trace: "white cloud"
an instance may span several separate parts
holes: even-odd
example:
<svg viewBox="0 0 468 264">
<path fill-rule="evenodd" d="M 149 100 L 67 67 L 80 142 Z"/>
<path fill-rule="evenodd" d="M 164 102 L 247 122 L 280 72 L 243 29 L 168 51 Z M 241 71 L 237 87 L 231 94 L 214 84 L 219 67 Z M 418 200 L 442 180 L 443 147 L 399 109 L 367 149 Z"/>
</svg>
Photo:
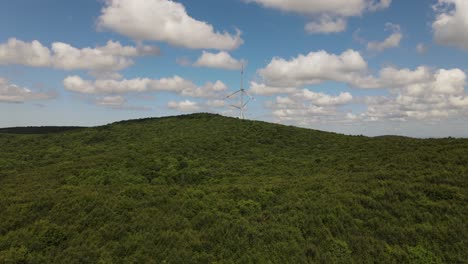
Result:
<svg viewBox="0 0 468 264">
<path fill-rule="evenodd" d="M 348 119 L 346 113 L 339 110 L 337 106 L 348 103 L 352 100 L 352 95 L 348 93 L 343 93 L 337 96 L 333 96 L 322 93 L 317 93 L 307 90 L 303 90 L 293 95 L 285 97 L 277 96 L 275 101 L 267 103 L 267 107 L 271 109 L 273 117 L 279 122 L 284 123 L 289 123 L 306 126 L 322 121 L 329 122 L 341 122 Z"/>
<path fill-rule="evenodd" d="M 284 97 L 280 96 L 276 96 L 276 101 L 273 103 L 277 105 L 274 105 L 270 103 L 269 106 L 272 108 L 296 108 L 297 103 L 295 100 L 288 96 Z"/>
<path fill-rule="evenodd" d="M 305 28 L 306 32 L 311 33 L 335 33 L 342 32 L 346 30 L 347 24 L 346 20 L 342 18 L 334 18 L 327 16 L 323 16 L 323 17 L 317 20 L 312 21 L 306 24 Z"/>
<path fill-rule="evenodd" d="M 307 89 L 300 89 L 286 96 L 277 96 L 275 100 L 267 103 L 267 107 L 271 109 L 273 117 L 279 122 L 284 123 L 289 123 L 298 125 L 307 126 L 321 121 L 330 122 L 340 122 L 348 120 L 347 114 L 339 109 L 339 106 L 345 105 L 353 101 L 353 97 L 350 93 L 344 92 L 336 96 L 331 95 L 324 93 L 319 93 L 311 91 Z"/>
<path fill-rule="evenodd" d="M 386 27 L 388 31 L 390 29 L 393 33 L 383 41 L 381 42 L 369 42 L 367 46 L 368 50 L 378 51 L 380 52 L 386 49 L 394 48 L 399 47 L 401 41 L 403 37 L 403 35 L 401 32 L 400 26 L 395 24 L 387 23 Z"/>
<path fill-rule="evenodd" d="M 408 69 L 398 69 L 393 67 L 389 67 L 383 68 L 380 72 L 379 80 L 377 85 L 380 87 L 397 88 L 406 86 L 410 86 L 416 84 L 429 82 L 433 76 L 432 70 L 429 67 L 421 66 L 414 70 Z"/>
<path fill-rule="evenodd" d="M 189 16 L 185 8 L 182 4 L 173 1 L 165 0 L 106 0 L 102 13 L 98 20 L 98 26 L 101 28 L 109 29 L 136 40 L 147 40 L 162 41 L 177 46 L 194 49 L 207 49 L 230 50 L 236 49 L 243 44 L 240 31 L 234 35 L 227 32 L 216 32 L 212 25 L 202 21 L 199 21 Z"/>
<path fill-rule="evenodd" d="M 429 48 L 423 43 L 418 43 L 416 47 L 416 49 L 417 53 L 422 54 L 424 54 L 428 52 Z"/>
<path fill-rule="evenodd" d="M 104 54 L 100 49 L 91 49 L 87 48 L 83 49 L 77 49 L 65 43 L 53 43 L 52 48 L 54 55 L 52 62 L 54 67 L 67 70 L 85 69 L 89 70 L 106 71 L 116 71 L 121 70 L 129 66 L 133 63 L 132 60 L 122 56 L 111 54 Z"/>
<path fill-rule="evenodd" d="M 250 91 L 255 94 L 261 95 L 292 94 L 297 93 L 299 88 L 310 85 L 316 85 L 326 81 L 333 81 L 347 84 L 351 87 L 365 89 L 400 89 L 404 88 L 408 89 L 408 93 L 415 94 L 422 91 L 430 90 L 437 93 L 460 93 L 464 88 L 464 72 L 458 69 L 446 70 L 442 69 L 435 71 L 430 68 L 425 66 L 421 66 L 413 70 L 409 69 L 399 69 L 392 67 L 388 67 L 381 69 L 378 76 L 370 75 L 367 63 L 358 52 L 352 50 L 348 50 L 339 55 L 331 54 L 324 51 L 312 52 L 307 55 L 300 55 L 295 58 L 288 60 L 281 58 L 275 58 L 264 68 L 258 70 L 258 73 L 263 80 L 263 83 L 251 82 Z"/>
<path fill-rule="evenodd" d="M 468 96 L 464 95 L 466 96 L 455 96 L 450 98 L 450 102 L 453 106 L 461 108 L 468 109 Z"/>
<path fill-rule="evenodd" d="M 46 67 L 51 65 L 51 57 L 50 50 L 46 47 L 42 45 L 39 41 L 35 40 L 30 43 L 25 42 L 18 40 L 14 38 L 10 38 L 6 43 L 0 45 L 0 65 L 15 64 L 25 65 L 37 67 Z"/>
<path fill-rule="evenodd" d="M 306 126 L 323 120 L 327 120 L 338 115 L 335 109 L 332 109 L 310 105 L 311 106 L 305 106 L 302 108 L 286 108 L 273 110 L 273 115 L 279 123 L 280 122 L 293 123 L 299 125 Z"/>
<path fill-rule="evenodd" d="M 375 88 L 402 89 L 406 89 L 407 93 L 413 95 L 417 95 L 430 92 L 430 93 L 449 94 L 461 94 L 464 90 L 466 75 L 462 70 L 458 69 L 444 70 L 446 69 L 432 70 L 431 68 L 424 66 L 420 66 L 414 70 L 408 69 L 399 69 L 392 67 L 386 67 L 381 70 L 378 78 L 375 78 Z"/>
<path fill-rule="evenodd" d="M 290 94 L 286 97 L 277 97 L 275 102 L 271 102 L 268 107 L 272 109 L 273 116 L 280 122 L 308 126 L 318 122 L 324 122 L 329 123 L 337 122 L 386 121 L 401 121 L 405 122 L 410 120 L 429 121 L 461 117 L 465 116 L 468 109 L 468 95 L 465 91 L 467 80 L 466 74 L 459 69 L 443 69 L 431 70 L 430 68 L 421 66 L 414 70 L 389 68 L 381 69 L 380 78 L 376 79 L 379 86 L 388 88 L 390 94 L 386 96 L 369 96 L 362 98 L 354 98 L 350 93 L 342 93 L 336 96 L 313 92 L 305 89 Z M 367 105 L 367 110 L 362 113 L 345 113 L 338 107 L 350 103 L 361 103 Z"/>
<path fill-rule="evenodd" d="M 282 94 L 286 94 L 291 93 L 297 90 L 297 88 L 293 87 L 277 87 L 269 86 L 265 84 L 260 84 L 256 82 L 251 82 L 249 91 L 253 94 L 269 96 L 268 95 Z"/>
<path fill-rule="evenodd" d="M 393 67 L 382 68 L 377 76 L 370 75 L 367 64 L 357 51 L 349 50 L 340 55 L 330 54 L 324 51 L 312 52 L 307 55 L 300 55 L 289 60 L 275 58 L 264 68 L 257 71 L 263 79 L 263 83 L 252 82 L 250 91 L 255 94 L 268 95 L 283 94 L 287 97 L 278 97 L 275 103 L 269 105 L 273 114 L 278 120 L 303 125 L 319 121 L 340 122 L 354 120 L 365 120 L 369 121 L 386 120 L 400 121 L 417 120 L 431 120 L 444 118 L 465 116 L 468 109 L 468 96 L 465 92 L 467 81 L 466 73 L 459 69 L 432 69 L 426 66 L 421 66 L 414 69 L 400 69 Z M 381 97 L 355 98 L 349 93 L 332 96 L 300 88 L 305 86 L 319 84 L 326 81 L 334 81 L 347 84 L 352 87 L 357 88 L 387 89 L 390 95 Z M 345 114 L 339 110 L 338 106 L 351 103 L 362 103 L 368 106 L 367 112 L 355 114 Z"/>
<path fill-rule="evenodd" d="M 438 0 L 438 3 L 434 6 L 434 10 L 438 13 L 435 20 L 432 25 L 435 41 L 440 44 L 457 47 L 464 50 L 468 50 L 468 39 L 465 37 L 468 33 L 468 1 L 464 0 Z"/>
<path fill-rule="evenodd" d="M 321 83 L 327 81 L 334 81 L 347 83 L 352 85 L 363 80 L 367 71 L 367 63 L 360 54 L 359 52 L 352 50 L 348 50 L 339 55 L 330 54 L 325 51 L 312 52 L 306 55 L 300 55 L 290 60 L 286 60 L 282 58 L 273 58 L 271 62 L 264 68 L 258 71 L 259 75 L 263 78 L 266 86 L 270 87 L 301 87 L 307 85 L 312 85 Z"/>
<path fill-rule="evenodd" d="M 228 87 L 222 82 L 218 80 L 214 83 L 210 82 L 207 82 L 204 86 L 200 87 L 196 87 L 195 85 L 189 88 L 184 89 L 179 93 L 183 96 L 193 97 L 204 98 L 217 98 L 222 97 L 222 93 L 228 89 Z"/>
<path fill-rule="evenodd" d="M 96 104 L 99 105 L 103 106 L 116 107 L 120 107 L 126 103 L 126 99 L 122 96 L 106 96 L 96 100 Z"/>
<path fill-rule="evenodd" d="M 186 100 L 184 101 L 178 102 L 174 101 L 170 101 L 168 104 L 168 108 L 179 111 L 180 112 L 195 112 L 200 110 L 201 108 L 198 104 L 198 103 L 192 101 Z"/>
<path fill-rule="evenodd" d="M 243 0 L 247 2 L 253 2 L 265 7 L 289 12 L 293 12 L 308 16 L 314 19 L 305 26 L 306 31 L 310 33 L 332 33 L 341 32 L 346 29 L 346 18 L 350 17 L 359 16 L 368 11 L 372 12 L 390 7 L 391 0 L 332 0 L 322 1 L 300 0 Z"/>
<path fill-rule="evenodd" d="M 148 46 L 135 47 L 127 46 L 123 46 L 118 42 L 108 41 L 106 45 L 101 47 L 79 49 L 65 43 L 57 42 L 52 44 L 53 60 L 54 67 L 67 70 L 83 69 L 97 71 L 116 71 L 121 70 L 133 64 L 131 57 L 151 55 L 159 54 L 159 48 Z"/>
<path fill-rule="evenodd" d="M 421 66 L 414 70 L 387 68 L 381 70 L 379 82 L 381 86 L 389 87 L 391 95 L 383 99 L 375 100 L 367 100 L 368 106 L 368 110 L 363 116 L 368 120 L 374 121 L 383 120 L 395 120 L 404 121 L 412 119 L 425 120 L 462 116 L 468 109 L 468 97 L 464 89 L 466 85 L 466 74 L 459 69 L 445 69 L 431 70 L 430 68 Z"/>
<path fill-rule="evenodd" d="M 105 46 L 98 46 L 94 48 L 76 48 L 68 44 L 60 42 L 53 42 L 51 49 L 42 45 L 40 42 L 35 40 L 30 43 L 12 38 L 5 44 L 0 44 L 0 65 L 15 64 L 36 67 L 51 67 L 66 70 L 88 70 L 95 73 L 106 73 L 121 70 L 133 64 L 133 57 L 159 54 L 159 48 L 152 46 L 139 46 L 135 47 L 129 46 L 123 46 L 118 42 L 108 41 Z"/>
<path fill-rule="evenodd" d="M 375 11 L 382 10 L 387 8 L 391 5 L 392 1 L 393 0 L 382 0 L 378 1 L 368 1 L 368 9 L 371 11 Z"/>
<path fill-rule="evenodd" d="M 350 93 L 346 92 L 345 93 L 341 93 L 337 96 L 332 96 L 322 93 L 316 93 L 306 89 L 304 89 L 299 92 L 293 95 L 293 97 L 300 98 L 309 101 L 315 105 L 320 106 L 330 106 L 343 105 L 348 103 L 352 101 L 353 97 Z"/>
<path fill-rule="evenodd" d="M 49 93 L 35 92 L 29 89 L 22 87 L 16 85 L 11 83 L 6 79 L 0 77 L 0 102 L 15 103 L 22 103 L 27 101 L 42 100 L 46 100 L 55 97 L 55 93 Z"/>
<path fill-rule="evenodd" d="M 178 101 L 170 101 L 167 105 L 169 109 L 175 110 L 179 112 L 207 112 L 216 113 L 220 111 L 221 110 L 225 109 L 226 105 L 226 101 L 224 100 L 214 99 L 216 100 L 211 100 L 199 101 L 195 102 L 190 100 Z"/>
<path fill-rule="evenodd" d="M 224 100 L 209 100 L 211 101 L 207 101 L 205 105 L 208 107 L 220 108 L 226 106 L 226 101 Z"/>
<path fill-rule="evenodd" d="M 228 89 L 226 85 L 220 81 L 214 83 L 208 82 L 204 86 L 200 87 L 190 81 L 177 76 L 168 78 L 156 79 L 143 78 L 116 80 L 98 80 L 94 81 L 84 80 L 78 76 L 69 76 L 64 81 L 64 86 L 66 90 L 87 94 L 116 94 L 129 93 L 152 92 L 160 91 L 173 92 L 184 96 L 206 98 L 217 98 L 222 96 L 221 94 Z"/>
<path fill-rule="evenodd" d="M 300 0 L 246 0 L 246 2 L 255 2 L 265 7 L 304 14 L 312 15 L 325 13 L 328 14 L 332 14 L 346 17 L 353 16 L 360 16 L 364 11 L 369 10 L 373 11 L 386 8 L 391 4 L 390 0 L 373 1 L 365 0 L 334 0 L 322 1 Z"/>
<path fill-rule="evenodd" d="M 204 51 L 201 56 L 194 64 L 194 66 L 202 67 L 215 68 L 230 70 L 240 70 L 245 63 L 245 61 L 241 60 L 237 60 L 233 58 L 230 54 L 224 51 L 217 53 L 212 53 Z"/>
</svg>

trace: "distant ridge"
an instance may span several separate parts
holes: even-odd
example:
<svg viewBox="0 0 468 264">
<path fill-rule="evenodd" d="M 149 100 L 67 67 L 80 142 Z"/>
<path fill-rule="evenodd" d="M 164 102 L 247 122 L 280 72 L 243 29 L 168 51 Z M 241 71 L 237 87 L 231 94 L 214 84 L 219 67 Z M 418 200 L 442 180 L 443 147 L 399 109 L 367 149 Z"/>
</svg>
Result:
<svg viewBox="0 0 468 264">
<path fill-rule="evenodd" d="M 253 122 L 259 124 L 270 124 L 276 126 L 281 126 L 326 133 L 336 134 L 345 136 L 356 137 L 363 137 L 379 139 L 415 139 L 424 139 L 422 138 L 415 138 L 407 136 L 387 134 L 387 135 L 374 136 L 352 135 L 318 130 L 311 128 L 298 127 L 293 125 L 286 125 L 256 120 L 240 119 L 237 117 L 224 116 L 219 114 L 200 112 L 201 113 L 196 113 L 170 116 L 150 117 L 135 119 L 123 120 L 93 127 L 77 126 L 38 126 L 16 127 L 0 128 L 0 134 L 29 134 L 33 135 L 62 133 L 64 132 L 83 129 L 98 128 L 108 128 L 114 125 L 119 125 L 136 123 L 141 123 L 175 119 L 178 120 L 184 120 L 203 119 L 207 120 L 212 119 L 220 119 L 241 122 Z M 450 139 L 453 137 L 447 137 Z"/>
<path fill-rule="evenodd" d="M 4 128 L 0 128 L 0 133 L 9 134 L 42 134 L 59 133 L 73 130 L 82 129 L 86 128 L 87 127 L 67 126 L 42 126 L 40 127 L 16 127 Z"/>
</svg>

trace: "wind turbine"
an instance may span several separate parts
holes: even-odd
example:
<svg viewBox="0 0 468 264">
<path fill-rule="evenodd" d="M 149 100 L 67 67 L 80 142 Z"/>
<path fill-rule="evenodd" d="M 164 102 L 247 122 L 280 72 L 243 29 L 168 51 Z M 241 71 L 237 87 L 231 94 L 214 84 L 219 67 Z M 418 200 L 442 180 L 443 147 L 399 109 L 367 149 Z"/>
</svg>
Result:
<svg viewBox="0 0 468 264">
<path fill-rule="evenodd" d="M 234 97 L 235 95 L 239 94 L 240 96 L 240 101 L 238 105 L 235 105 L 231 104 L 230 106 L 239 110 L 240 114 L 240 116 L 239 114 L 240 119 L 245 119 L 245 112 L 247 104 L 253 99 L 244 88 L 244 66 L 242 63 L 241 74 L 241 82 L 240 89 L 227 96 L 226 95 L 226 99 L 230 99 Z"/>
</svg>

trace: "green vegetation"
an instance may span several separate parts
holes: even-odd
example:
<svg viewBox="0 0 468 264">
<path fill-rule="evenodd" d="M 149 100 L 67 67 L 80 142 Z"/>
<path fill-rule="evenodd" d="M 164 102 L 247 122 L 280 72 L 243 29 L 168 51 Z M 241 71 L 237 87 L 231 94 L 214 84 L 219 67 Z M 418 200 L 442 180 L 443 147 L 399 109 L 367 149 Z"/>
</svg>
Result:
<svg viewBox="0 0 468 264">
<path fill-rule="evenodd" d="M 0 263 L 466 263 L 468 256 L 468 139 L 415 139 L 399 137 L 377 137 L 349 136 L 252 121 L 246 121 L 209 114 L 196 114 L 185 116 L 122 122 L 100 127 L 41 134 L 0 134 Z"/>
<path fill-rule="evenodd" d="M 44 134 L 57 133 L 74 130 L 81 129 L 84 127 L 50 127 L 45 126 L 47 127 L 25 127 L 5 128 L 0 128 L 0 133 L 22 134 Z"/>
</svg>

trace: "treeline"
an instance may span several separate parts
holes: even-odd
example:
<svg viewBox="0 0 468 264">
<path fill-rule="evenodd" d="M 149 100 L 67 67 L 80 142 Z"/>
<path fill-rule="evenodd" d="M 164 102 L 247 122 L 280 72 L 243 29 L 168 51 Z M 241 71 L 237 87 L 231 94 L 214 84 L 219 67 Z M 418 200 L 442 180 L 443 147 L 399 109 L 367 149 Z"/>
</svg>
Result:
<svg viewBox="0 0 468 264">
<path fill-rule="evenodd" d="M 59 133 L 69 131 L 71 130 L 84 129 L 84 127 L 64 127 L 48 126 L 45 126 L 41 127 L 18 127 L 4 128 L 0 128 L 0 133 L 19 134 L 44 134 Z"/>
</svg>

